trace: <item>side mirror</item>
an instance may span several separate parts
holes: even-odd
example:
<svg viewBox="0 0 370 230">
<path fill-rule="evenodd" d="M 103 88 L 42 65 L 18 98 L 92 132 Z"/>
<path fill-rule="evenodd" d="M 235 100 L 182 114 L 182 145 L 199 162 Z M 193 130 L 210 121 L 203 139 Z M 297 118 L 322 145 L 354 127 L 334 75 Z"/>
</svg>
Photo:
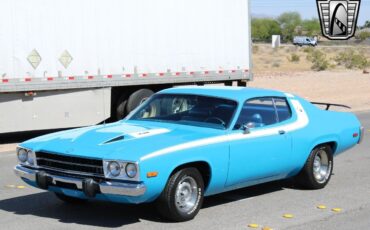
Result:
<svg viewBox="0 0 370 230">
<path fill-rule="evenodd" d="M 245 124 L 242 126 L 242 128 L 244 132 L 244 134 L 249 134 L 251 131 L 251 129 L 256 127 L 254 122 L 249 122 Z"/>
</svg>

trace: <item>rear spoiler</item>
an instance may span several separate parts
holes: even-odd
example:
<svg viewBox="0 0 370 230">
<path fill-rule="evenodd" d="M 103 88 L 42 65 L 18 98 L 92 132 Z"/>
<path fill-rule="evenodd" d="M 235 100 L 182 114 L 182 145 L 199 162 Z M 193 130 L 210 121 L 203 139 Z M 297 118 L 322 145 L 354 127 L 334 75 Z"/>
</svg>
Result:
<svg viewBox="0 0 370 230">
<path fill-rule="evenodd" d="M 341 107 L 349 109 L 350 109 L 352 108 L 346 105 L 338 104 L 329 103 L 315 102 L 311 102 L 312 104 L 317 105 L 322 105 L 326 106 L 326 109 L 324 110 L 329 110 L 331 106 Z"/>
</svg>

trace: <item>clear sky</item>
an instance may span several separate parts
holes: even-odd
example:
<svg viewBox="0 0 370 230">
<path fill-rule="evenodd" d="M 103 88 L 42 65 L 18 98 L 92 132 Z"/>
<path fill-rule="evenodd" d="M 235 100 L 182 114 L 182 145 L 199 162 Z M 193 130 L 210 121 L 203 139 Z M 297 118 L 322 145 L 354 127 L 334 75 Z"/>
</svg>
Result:
<svg viewBox="0 0 370 230">
<path fill-rule="evenodd" d="M 314 17 L 318 18 L 317 6 L 316 5 L 316 0 L 251 0 L 252 10 L 252 15 L 259 16 L 271 16 L 275 17 L 279 15 L 284 12 L 291 11 L 295 11 L 299 12 L 304 19 L 309 19 Z M 361 0 L 361 4 L 358 22 L 358 26 L 363 25 L 366 20 L 370 20 L 370 0 Z"/>
</svg>

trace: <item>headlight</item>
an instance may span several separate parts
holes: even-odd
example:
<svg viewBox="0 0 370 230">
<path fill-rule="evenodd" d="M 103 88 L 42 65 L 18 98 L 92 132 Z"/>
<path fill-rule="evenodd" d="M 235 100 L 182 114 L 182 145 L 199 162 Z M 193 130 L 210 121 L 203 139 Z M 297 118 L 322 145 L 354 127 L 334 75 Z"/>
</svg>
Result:
<svg viewBox="0 0 370 230">
<path fill-rule="evenodd" d="M 129 163 L 128 163 L 125 168 L 126 173 L 128 177 L 133 178 L 137 175 L 137 168 L 135 164 Z"/>
<path fill-rule="evenodd" d="M 27 150 L 23 149 L 19 149 L 17 153 L 18 159 L 20 162 L 24 163 L 26 162 L 28 157 L 28 153 Z"/>
<path fill-rule="evenodd" d="M 34 165 L 34 155 L 32 151 L 30 150 L 28 150 L 27 153 L 27 160 L 28 164 L 33 165 Z"/>
<path fill-rule="evenodd" d="M 108 168 L 108 172 L 111 173 L 109 174 L 115 177 L 119 176 L 121 171 L 121 166 L 118 162 L 114 161 L 111 161 L 108 165 L 107 170 Z"/>
<path fill-rule="evenodd" d="M 120 180 L 139 181 L 140 179 L 140 175 L 139 177 L 140 172 L 139 168 L 138 163 L 118 160 L 103 160 L 103 166 L 104 174 L 105 178 Z"/>
</svg>

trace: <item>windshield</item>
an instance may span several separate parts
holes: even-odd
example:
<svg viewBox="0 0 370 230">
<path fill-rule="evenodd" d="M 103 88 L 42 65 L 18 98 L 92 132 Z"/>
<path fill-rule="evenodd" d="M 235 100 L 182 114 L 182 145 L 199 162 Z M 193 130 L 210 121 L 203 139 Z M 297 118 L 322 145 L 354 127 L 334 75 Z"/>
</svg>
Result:
<svg viewBox="0 0 370 230">
<path fill-rule="evenodd" d="M 146 102 L 138 108 L 134 114 L 127 119 L 132 120 L 140 120 L 155 121 L 177 123 L 187 125 L 198 126 L 222 129 L 226 129 L 230 123 L 237 106 L 237 102 L 230 100 L 219 98 L 195 95 L 171 94 L 157 94 L 152 97 Z"/>
</svg>

